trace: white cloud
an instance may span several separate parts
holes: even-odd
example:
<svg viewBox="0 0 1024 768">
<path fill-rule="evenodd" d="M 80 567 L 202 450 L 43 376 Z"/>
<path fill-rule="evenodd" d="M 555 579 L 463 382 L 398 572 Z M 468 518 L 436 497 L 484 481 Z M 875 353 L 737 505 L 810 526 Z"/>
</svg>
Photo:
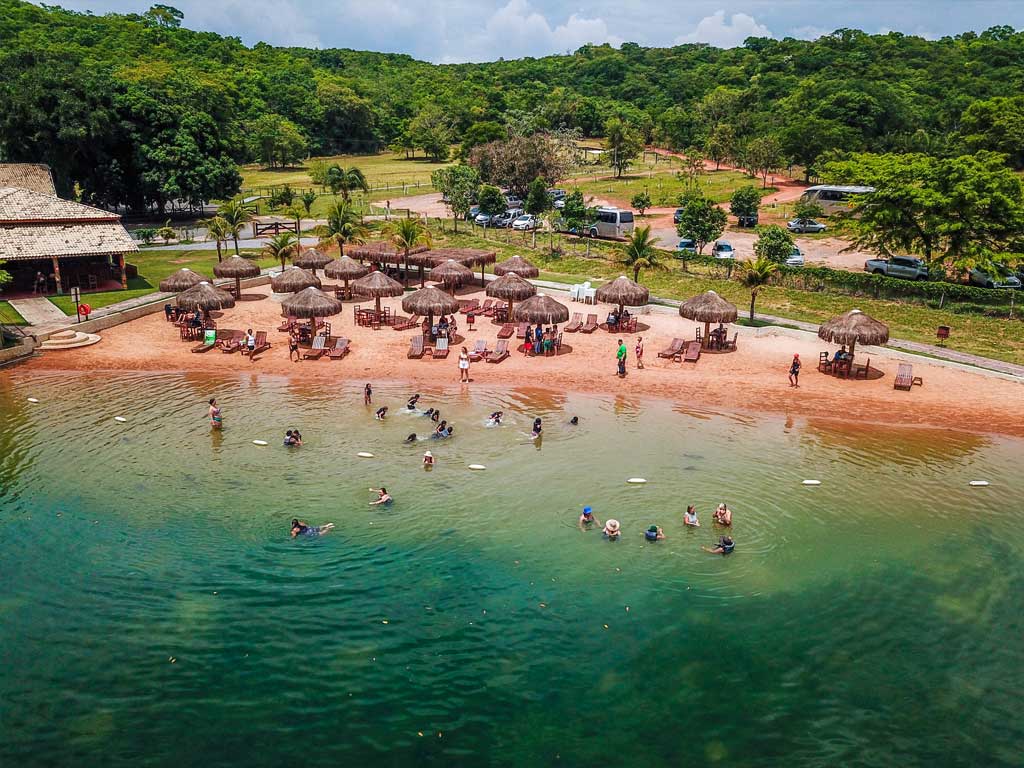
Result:
<svg viewBox="0 0 1024 768">
<path fill-rule="evenodd" d="M 822 37 L 830 34 L 835 30 L 809 25 L 793 28 L 789 32 L 789 36 L 797 39 L 808 40 L 816 40 Z"/>
<path fill-rule="evenodd" d="M 544 15 L 533 8 L 527 0 L 510 0 L 489 17 L 478 33 L 469 35 L 461 51 L 444 57 L 449 61 L 469 61 L 492 60 L 500 55 L 509 58 L 546 55 L 574 50 L 587 43 L 602 43 L 621 44 L 622 39 L 609 33 L 607 22 L 600 18 L 589 18 L 577 13 L 571 14 L 564 23 L 553 26 Z"/>
<path fill-rule="evenodd" d="M 745 13 L 734 13 L 727 19 L 725 10 L 718 10 L 713 14 L 702 19 L 691 32 L 678 36 L 675 40 L 676 45 L 688 43 L 705 43 L 722 48 L 731 48 L 741 46 L 747 37 L 773 37 L 771 31 L 765 26 L 757 22 L 755 18 Z"/>
</svg>

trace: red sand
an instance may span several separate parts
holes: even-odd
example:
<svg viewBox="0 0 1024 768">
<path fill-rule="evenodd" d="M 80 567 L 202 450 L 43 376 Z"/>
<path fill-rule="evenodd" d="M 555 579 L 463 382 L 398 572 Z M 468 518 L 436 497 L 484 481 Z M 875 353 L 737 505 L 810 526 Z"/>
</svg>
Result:
<svg viewBox="0 0 1024 768">
<path fill-rule="evenodd" d="M 620 395 L 665 397 L 690 406 L 875 423 L 929 426 L 1024 436 L 1024 418 L 1015 406 L 1024 394 L 1022 383 L 913 360 L 915 374 L 924 378 L 924 385 L 907 392 L 892 389 L 897 357 L 890 351 L 858 349 L 858 362 L 874 352 L 872 363 L 885 373 L 883 378 L 867 381 L 840 380 L 816 371 L 818 352 L 834 348 L 816 339 L 781 336 L 754 338 L 755 329 L 739 328 L 738 351 L 726 354 L 705 353 L 695 365 L 657 358 L 674 336 L 693 338 L 695 323 L 661 311 L 640 316 L 647 368 L 637 371 L 633 354 L 636 335 L 623 336 L 630 351 L 627 378 L 619 379 L 615 372 L 616 336 L 601 329 L 592 334 L 564 334 L 564 342 L 572 351 L 553 358 L 529 358 L 517 352 L 501 364 L 474 363 L 471 369 L 472 383 L 493 386 L 524 386 Z M 350 302 L 341 315 L 331 318 L 333 334 L 351 338 L 351 352 L 344 360 L 289 362 L 286 335 L 277 331 L 281 308 L 266 286 L 245 292 L 265 299 L 241 302 L 217 321 L 221 328 L 268 330 L 273 347 L 252 361 L 238 353 L 229 355 L 217 350 L 195 355 L 160 312 L 104 331 L 102 343 L 78 350 L 44 353 L 25 364 L 29 370 L 240 371 L 295 376 L 329 385 L 341 379 L 355 382 L 393 380 L 460 388 L 457 346 L 447 360 L 408 360 L 406 354 L 412 333 L 354 327 Z M 475 330 L 466 331 L 465 316 L 459 315 L 460 332 L 469 348 L 482 337 L 494 348 L 498 327 L 482 317 Z M 795 352 L 805 361 L 799 389 L 789 388 L 786 371 Z M 572 303 L 558 296 L 572 311 L 593 312 L 603 321 L 609 308 Z M 398 299 L 384 301 L 401 313 Z M 459 297 L 483 297 L 480 292 Z"/>
</svg>

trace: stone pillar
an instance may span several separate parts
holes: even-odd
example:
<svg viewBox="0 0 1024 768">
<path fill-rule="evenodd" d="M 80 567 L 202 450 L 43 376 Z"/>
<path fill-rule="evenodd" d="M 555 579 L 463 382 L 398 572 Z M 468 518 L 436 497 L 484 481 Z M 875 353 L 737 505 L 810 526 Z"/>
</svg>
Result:
<svg viewBox="0 0 1024 768">
<path fill-rule="evenodd" d="M 52 257 L 52 262 L 53 272 L 55 279 L 55 287 L 58 295 L 63 294 L 59 260 L 57 257 Z"/>
<path fill-rule="evenodd" d="M 121 279 L 122 289 L 127 289 L 127 281 L 125 259 L 123 252 L 118 257 L 118 261 L 121 274 Z"/>
</svg>

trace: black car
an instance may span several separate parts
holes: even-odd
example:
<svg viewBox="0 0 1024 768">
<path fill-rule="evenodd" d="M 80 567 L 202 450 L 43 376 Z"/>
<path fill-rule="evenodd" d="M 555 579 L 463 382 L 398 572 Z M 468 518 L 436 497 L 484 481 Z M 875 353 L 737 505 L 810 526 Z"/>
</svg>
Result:
<svg viewBox="0 0 1024 768">
<path fill-rule="evenodd" d="M 737 216 L 737 223 L 739 227 L 746 228 L 752 228 L 758 226 L 758 214 L 754 214 Z"/>
<path fill-rule="evenodd" d="M 682 208 L 678 208 L 674 211 L 673 218 L 673 223 L 677 224 L 681 223 L 684 209 Z"/>
</svg>

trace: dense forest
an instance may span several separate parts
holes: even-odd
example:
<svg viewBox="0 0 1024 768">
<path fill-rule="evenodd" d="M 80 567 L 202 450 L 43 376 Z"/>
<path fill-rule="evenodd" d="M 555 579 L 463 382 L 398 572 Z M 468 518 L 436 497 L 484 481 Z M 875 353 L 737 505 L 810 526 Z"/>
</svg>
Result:
<svg viewBox="0 0 1024 768">
<path fill-rule="evenodd" d="M 308 154 L 377 150 L 386 146 L 443 155 L 450 143 L 481 144 L 501 135 L 511 125 L 522 131 L 566 128 L 599 137 L 612 117 L 630 124 L 646 141 L 677 149 L 698 145 L 712 155 L 724 146 L 772 136 L 788 160 L 807 168 L 836 151 L 915 152 L 938 156 L 988 149 L 1007 154 L 1012 164 L 1024 164 L 1024 37 L 1008 26 L 931 41 L 897 33 L 874 36 L 846 28 L 814 41 L 750 38 L 742 48 L 723 50 L 699 44 L 663 48 L 587 45 L 570 55 L 477 64 L 433 65 L 403 55 L 243 45 L 239 39 L 185 29 L 177 9 L 157 4 L 145 14 L 93 16 L 11 0 L 0 0 L 0 160 L 48 162 L 64 195 L 76 190 L 85 201 L 140 209 L 180 201 L 199 202 L 232 194 L 241 182 L 235 163 L 258 160 L 269 165 L 292 163 Z"/>
</svg>

